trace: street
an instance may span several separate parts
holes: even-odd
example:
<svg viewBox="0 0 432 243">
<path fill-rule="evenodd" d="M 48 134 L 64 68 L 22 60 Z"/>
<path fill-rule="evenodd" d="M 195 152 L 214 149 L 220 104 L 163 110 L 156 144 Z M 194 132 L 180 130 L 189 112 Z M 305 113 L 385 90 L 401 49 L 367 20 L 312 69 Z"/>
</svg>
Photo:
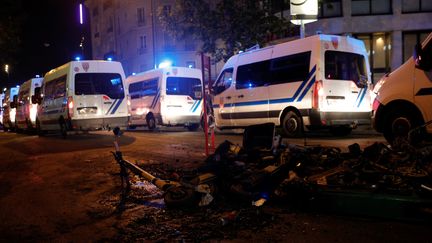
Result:
<svg viewBox="0 0 432 243">
<path fill-rule="evenodd" d="M 360 218 L 298 211 L 279 205 L 270 205 L 263 210 L 267 213 L 253 216 L 249 227 L 239 226 L 235 224 L 221 225 L 216 221 L 212 227 L 204 227 L 203 221 L 213 221 L 217 216 L 208 215 L 214 211 L 204 208 L 177 212 L 163 207 L 146 203 L 146 199 L 137 197 L 133 200 L 127 201 L 123 211 L 118 210 L 121 192 L 120 185 L 119 168 L 110 151 L 114 151 L 112 132 L 102 131 L 85 134 L 70 133 L 65 140 L 57 134 L 40 137 L 33 135 L 0 132 L 0 241 L 8 242 L 27 241 L 170 241 L 184 240 L 189 241 L 207 241 L 212 240 L 236 242 L 250 241 L 257 242 L 269 241 L 312 242 L 366 242 L 429 242 L 430 225 L 424 223 L 395 221 L 386 219 Z M 204 139 L 202 131 L 190 132 L 176 128 L 163 128 L 152 133 L 144 128 L 135 130 L 125 131 L 119 142 L 121 150 L 127 159 L 138 164 L 165 164 L 175 168 L 195 168 L 202 164 L 205 158 Z M 375 142 L 384 142 L 383 137 L 367 129 L 355 131 L 347 137 L 335 138 L 326 133 L 316 134 L 308 134 L 308 139 L 284 139 L 284 143 L 293 143 L 301 145 L 315 145 L 336 146 L 344 150 L 349 144 L 357 143 L 363 148 Z M 225 140 L 241 145 L 242 137 L 240 132 L 225 132 L 216 134 L 216 146 Z M 199 214 L 201 219 L 195 222 L 191 219 Z M 200 226 L 192 229 L 191 225 Z"/>
</svg>

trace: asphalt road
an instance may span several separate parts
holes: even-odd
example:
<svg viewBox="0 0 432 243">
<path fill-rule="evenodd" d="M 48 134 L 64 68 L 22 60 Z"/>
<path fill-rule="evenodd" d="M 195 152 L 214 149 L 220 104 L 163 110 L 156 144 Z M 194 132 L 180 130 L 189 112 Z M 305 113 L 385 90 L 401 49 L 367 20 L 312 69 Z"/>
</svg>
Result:
<svg viewBox="0 0 432 243">
<path fill-rule="evenodd" d="M 120 200 L 120 181 L 118 173 L 119 169 L 110 152 L 114 150 L 113 145 L 113 134 L 104 131 L 85 134 L 70 134 L 66 140 L 55 134 L 44 137 L 31 135 L 0 132 L 0 242 L 33 241 L 171 241 L 206 235 L 211 235 L 202 239 L 232 242 L 252 241 L 331 242 L 385 242 L 430 241 L 430 225 L 422 223 L 404 222 L 379 219 L 362 219 L 332 215 L 293 211 L 285 208 L 273 207 L 269 211 L 279 217 L 271 217 L 266 224 L 259 227 L 235 227 L 225 226 L 217 229 L 217 235 L 214 227 L 198 227 L 193 229 L 194 235 L 185 231 L 192 231 L 185 226 L 199 223 L 188 221 L 195 212 L 174 212 L 158 207 L 149 206 L 141 201 L 129 201 L 124 211 L 119 212 L 117 206 Z M 144 128 L 126 132 L 119 140 L 122 150 L 127 159 L 138 164 L 166 164 L 172 167 L 185 168 L 192 168 L 202 165 L 205 158 L 204 139 L 202 131 L 188 132 L 178 128 L 161 129 L 155 132 L 148 131 Z M 384 142 L 383 138 L 369 129 L 355 131 L 351 136 L 336 138 L 325 133 L 309 134 L 307 139 L 284 139 L 284 143 L 315 145 L 338 146 L 344 149 L 352 143 L 359 143 L 362 148 L 376 142 Z M 215 145 L 227 140 L 241 145 L 242 141 L 241 131 L 225 131 L 215 135 Z M 200 209 L 200 219 L 212 221 L 212 217 L 206 218 L 210 210 Z"/>
</svg>

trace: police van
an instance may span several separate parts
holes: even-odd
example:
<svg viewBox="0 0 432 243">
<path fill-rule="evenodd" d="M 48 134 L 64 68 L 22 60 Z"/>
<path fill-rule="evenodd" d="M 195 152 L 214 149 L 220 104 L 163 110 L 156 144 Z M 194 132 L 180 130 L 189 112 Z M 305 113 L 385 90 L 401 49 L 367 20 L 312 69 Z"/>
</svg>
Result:
<svg viewBox="0 0 432 243">
<path fill-rule="evenodd" d="M 3 130 L 6 131 L 14 131 L 15 129 L 16 108 L 16 102 L 19 89 L 19 86 L 15 87 L 13 87 L 7 90 L 4 96 L 3 105 Z"/>
<path fill-rule="evenodd" d="M 198 129 L 201 120 L 202 104 L 202 75 L 201 70 L 193 68 L 177 67 L 168 67 L 151 70 L 127 77 L 128 88 L 131 101 L 130 110 L 131 117 L 129 123 L 130 128 L 145 125 L 151 130 L 155 129 L 157 125 L 174 126 L 184 126 L 192 131 Z"/>
<path fill-rule="evenodd" d="M 366 49 L 362 41 L 347 36 L 325 35 L 317 35 L 309 37 L 241 53 L 231 57 L 224 66 L 212 88 L 214 113 L 216 126 L 221 129 L 228 128 L 239 128 L 255 124 L 271 122 L 281 127 L 283 133 L 287 136 L 300 136 L 302 132 L 309 129 L 328 128 L 335 134 L 342 135 L 350 133 L 352 129 L 361 124 L 370 124 L 371 109 L 370 92 L 371 76 Z"/>
<path fill-rule="evenodd" d="M 72 61 L 50 71 L 44 76 L 44 80 L 40 91 L 36 90 L 37 95 L 34 96 L 33 102 L 39 104 L 36 120 L 36 128 L 40 136 L 48 130 L 60 131 L 63 136 L 67 136 L 67 131 L 72 130 L 82 130 L 86 131 L 90 130 L 109 129 L 117 126 L 126 128 L 128 120 L 128 107 L 127 91 L 124 85 L 125 76 L 121 63 L 112 61 L 105 61 L 87 60 L 85 61 Z"/>
<path fill-rule="evenodd" d="M 411 139 L 418 141 L 424 137 L 420 135 L 432 134 L 432 110 L 431 106 L 432 102 L 432 34 L 431 32 L 421 45 L 416 46 L 413 57 L 407 61 L 397 69 L 381 78 L 374 88 L 374 93 L 376 96 L 373 103 L 373 108 L 372 125 L 378 132 L 382 132 L 387 141 L 391 143 L 398 137 L 407 137 L 411 132 Z"/>
<path fill-rule="evenodd" d="M 31 130 L 35 129 L 36 121 L 36 117 L 37 109 L 38 105 L 31 102 L 31 98 L 35 93 L 35 89 L 41 87 L 43 78 L 32 78 L 23 83 L 20 87 L 18 94 L 18 98 L 16 104 L 16 131 L 27 130 Z"/>
</svg>

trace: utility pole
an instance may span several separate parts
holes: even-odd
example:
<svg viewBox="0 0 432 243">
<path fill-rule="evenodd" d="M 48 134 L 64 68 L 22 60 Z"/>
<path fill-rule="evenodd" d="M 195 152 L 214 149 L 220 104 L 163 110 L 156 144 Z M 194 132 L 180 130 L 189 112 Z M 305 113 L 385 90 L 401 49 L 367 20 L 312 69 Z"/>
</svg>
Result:
<svg viewBox="0 0 432 243">
<path fill-rule="evenodd" d="M 152 0 L 150 0 L 151 10 L 151 15 L 152 39 L 152 46 L 153 60 L 153 64 L 154 68 L 157 68 L 156 58 L 155 47 L 156 34 L 155 33 L 155 19 L 154 14 L 155 16 L 154 1 Z"/>
</svg>

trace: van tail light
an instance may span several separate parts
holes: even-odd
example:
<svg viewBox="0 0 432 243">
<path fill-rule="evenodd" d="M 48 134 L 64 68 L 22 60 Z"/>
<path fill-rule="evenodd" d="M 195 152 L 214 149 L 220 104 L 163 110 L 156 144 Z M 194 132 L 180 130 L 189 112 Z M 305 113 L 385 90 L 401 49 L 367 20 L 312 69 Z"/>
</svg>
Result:
<svg viewBox="0 0 432 243">
<path fill-rule="evenodd" d="M 319 80 L 315 82 L 313 90 L 312 104 L 312 108 L 317 109 L 319 109 L 321 101 L 322 101 L 324 94 L 323 85 L 321 80 Z"/>
<path fill-rule="evenodd" d="M 379 100 L 375 98 L 372 105 L 372 109 L 373 111 L 377 111 L 377 110 L 380 105 L 380 104 Z"/>
<path fill-rule="evenodd" d="M 68 112 L 68 118 L 72 118 L 74 113 L 73 111 L 74 107 L 73 97 L 71 96 L 69 97 L 68 98 L 67 106 Z"/>
<path fill-rule="evenodd" d="M 29 114 L 30 120 L 33 124 L 36 120 L 37 110 L 38 105 L 36 104 L 29 104 Z"/>
</svg>

